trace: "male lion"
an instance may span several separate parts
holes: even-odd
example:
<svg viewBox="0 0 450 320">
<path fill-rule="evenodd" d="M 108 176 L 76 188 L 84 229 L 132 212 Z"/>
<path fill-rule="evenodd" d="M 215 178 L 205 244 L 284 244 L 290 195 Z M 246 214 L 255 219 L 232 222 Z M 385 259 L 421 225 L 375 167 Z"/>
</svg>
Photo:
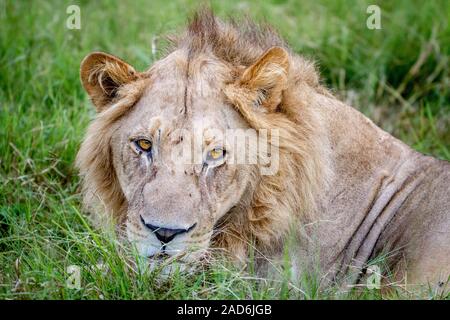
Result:
<svg viewBox="0 0 450 320">
<path fill-rule="evenodd" d="M 97 216 L 110 217 L 120 226 L 125 226 L 127 235 L 143 256 L 179 256 L 182 262 L 198 261 L 209 248 L 220 248 L 239 261 L 245 261 L 252 245 L 261 256 L 275 259 L 282 254 L 286 243 L 292 239 L 289 249 L 296 272 L 319 270 L 329 282 L 356 283 L 370 260 L 379 255 L 389 253 L 387 261 L 396 278 L 411 285 L 428 283 L 443 286 L 450 274 L 450 164 L 416 152 L 378 127 L 361 113 L 339 101 L 321 83 L 313 64 L 293 52 L 271 28 L 258 26 L 251 22 L 223 22 L 207 11 L 195 14 L 185 33 L 171 37 L 169 53 L 145 72 L 137 72 L 132 66 L 112 55 L 96 52 L 87 56 L 81 63 L 81 81 L 99 113 L 88 130 L 77 157 L 77 164 L 82 178 L 84 199 L 87 208 Z M 262 169 L 268 165 L 260 161 L 239 163 L 228 160 L 242 152 L 217 132 L 231 130 L 247 133 L 253 130 L 259 134 L 263 128 L 278 141 L 268 143 L 278 162 L 275 173 L 264 174 Z M 201 130 L 201 161 L 181 161 L 183 152 L 191 149 L 192 140 L 188 133 Z M 245 146 L 250 149 L 256 142 L 254 134 L 246 136 Z"/>
</svg>

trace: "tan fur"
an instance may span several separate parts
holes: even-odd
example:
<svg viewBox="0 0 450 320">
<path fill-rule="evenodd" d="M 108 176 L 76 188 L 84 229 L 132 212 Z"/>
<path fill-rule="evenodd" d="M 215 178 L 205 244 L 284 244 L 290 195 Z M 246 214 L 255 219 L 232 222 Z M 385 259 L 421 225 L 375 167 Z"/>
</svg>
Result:
<svg viewBox="0 0 450 320">
<path fill-rule="evenodd" d="M 144 73 L 139 73 L 119 58 L 97 52 L 83 60 L 80 77 L 99 113 L 89 128 L 77 158 L 83 182 L 84 197 L 87 208 L 97 215 L 114 216 L 119 224 L 127 224 L 130 240 L 138 242 L 143 254 L 154 251 L 155 239 L 142 224 L 138 217 L 173 228 L 197 225 L 190 234 L 181 236 L 173 247 L 185 252 L 188 244 L 196 244 L 203 250 L 209 247 L 224 249 L 232 256 L 244 262 L 253 243 L 259 252 L 276 258 L 293 228 L 298 243 L 292 254 L 300 272 L 307 270 L 319 257 L 319 267 L 329 281 L 346 278 L 354 268 L 358 274 L 375 255 L 388 249 L 403 251 L 406 263 L 414 263 L 411 270 L 423 265 L 410 282 L 421 283 L 443 279 L 449 274 L 450 256 L 448 243 L 450 222 L 448 192 L 450 169 L 448 164 L 418 154 L 377 127 L 360 113 L 338 101 L 321 85 L 313 64 L 292 52 L 271 27 L 255 25 L 249 21 L 224 23 L 207 11 L 195 14 L 185 34 L 170 37 L 171 45 L 167 55 Z M 280 144 L 272 150 L 279 153 L 280 165 L 276 175 L 261 175 L 257 165 L 225 165 L 214 171 L 216 175 L 211 179 L 199 165 L 176 164 L 167 156 L 169 152 L 180 149 L 184 142 L 177 130 L 181 128 L 194 128 L 206 124 L 206 132 L 214 127 L 242 129 L 279 129 Z M 153 140 L 158 151 L 151 163 L 130 151 L 130 140 L 140 133 Z M 419 174 L 424 167 L 439 175 L 441 180 L 420 192 L 440 194 L 427 204 L 416 202 L 417 190 L 428 178 Z M 441 258 L 427 257 L 426 263 L 417 259 L 417 250 L 425 246 L 433 250 L 442 250 Z M 441 221 L 438 227 L 422 226 L 420 212 L 427 212 Z M 400 239 L 394 230 L 404 230 L 408 224 L 416 229 L 403 232 Z M 418 235 L 433 234 L 438 228 L 442 233 L 419 240 Z M 211 136 L 207 143 L 221 143 Z M 407 272 L 403 266 L 399 275 Z M 400 265 L 396 259 L 391 266 Z M 352 284 L 358 279 L 350 276 Z"/>
<path fill-rule="evenodd" d="M 125 86 L 118 92 L 118 102 L 109 108 L 104 112 L 98 114 L 95 120 L 89 128 L 82 146 L 77 156 L 76 165 L 80 170 L 80 174 L 84 177 L 83 182 L 83 192 L 85 196 L 84 201 L 87 209 L 92 212 L 102 215 L 104 214 L 111 215 L 119 221 L 123 220 L 126 208 L 125 200 L 121 189 L 118 183 L 116 174 L 112 162 L 111 145 L 112 133 L 116 121 L 122 116 L 132 107 L 144 88 L 148 81 L 142 80 Z M 110 220 L 106 217 L 102 217 L 100 221 Z M 103 101 L 102 98 L 95 101 Z"/>
</svg>

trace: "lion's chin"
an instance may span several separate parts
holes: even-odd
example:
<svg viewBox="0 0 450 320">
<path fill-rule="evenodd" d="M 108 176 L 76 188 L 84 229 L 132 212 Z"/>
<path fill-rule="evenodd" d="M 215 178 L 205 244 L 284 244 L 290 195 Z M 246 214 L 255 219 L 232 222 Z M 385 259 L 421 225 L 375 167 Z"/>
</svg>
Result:
<svg viewBox="0 0 450 320">
<path fill-rule="evenodd" d="M 206 254 L 199 252 L 193 252 L 188 254 L 184 253 L 178 255 L 172 256 L 162 253 L 148 258 L 149 264 L 149 270 L 153 272 L 163 279 L 167 278 L 176 273 L 194 274 L 205 264 L 206 258 L 205 260 Z"/>
<path fill-rule="evenodd" d="M 194 274 L 198 268 L 198 264 L 186 263 L 181 261 L 173 262 L 168 264 L 163 261 L 152 259 L 150 258 L 149 268 L 151 272 L 153 272 L 159 277 L 163 279 L 168 279 L 174 274 L 182 273 L 187 274 Z"/>
</svg>

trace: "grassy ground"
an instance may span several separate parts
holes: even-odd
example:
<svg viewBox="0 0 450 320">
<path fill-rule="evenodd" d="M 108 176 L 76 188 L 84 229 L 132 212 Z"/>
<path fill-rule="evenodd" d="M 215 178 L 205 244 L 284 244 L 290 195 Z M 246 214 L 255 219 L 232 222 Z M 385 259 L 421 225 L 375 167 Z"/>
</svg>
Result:
<svg viewBox="0 0 450 320">
<path fill-rule="evenodd" d="M 187 277 L 177 273 L 167 281 L 162 281 L 143 268 L 133 251 L 121 247 L 113 238 L 91 229 L 80 211 L 77 174 L 73 167 L 73 161 L 85 128 L 94 113 L 79 82 L 78 70 L 81 59 L 90 51 L 99 50 L 110 52 L 122 57 L 141 70 L 148 67 L 155 58 L 151 52 L 151 37 L 179 28 L 185 21 L 187 13 L 195 8 L 195 1 L 0 1 L 0 299 L 155 298 L 322 298 L 375 299 L 406 296 L 384 296 L 377 290 L 353 291 L 347 294 L 317 291 L 317 279 L 305 279 L 299 283 L 280 282 L 268 283 L 249 274 L 245 275 L 220 264 L 201 274 Z M 374 1 L 306 1 L 274 0 L 236 2 L 226 1 L 213 2 L 212 7 L 223 17 L 238 12 L 247 13 L 258 20 L 265 19 L 278 28 L 296 51 L 315 58 L 320 66 L 325 82 L 341 96 L 368 115 L 382 127 L 420 151 L 450 160 L 450 83 L 449 79 L 450 29 L 450 1 L 418 1 L 400 0 L 380 3 L 382 30 L 366 29 L 366 7 Z M 81 9 L 81 30 L 66 29 L 66 7 L 77 3 Z M 81 266 L 81 289 L 71 289 L 66 286 L 69 265 Z M 105 271 L 89 268 L 103 262 Z"/>
</svg>

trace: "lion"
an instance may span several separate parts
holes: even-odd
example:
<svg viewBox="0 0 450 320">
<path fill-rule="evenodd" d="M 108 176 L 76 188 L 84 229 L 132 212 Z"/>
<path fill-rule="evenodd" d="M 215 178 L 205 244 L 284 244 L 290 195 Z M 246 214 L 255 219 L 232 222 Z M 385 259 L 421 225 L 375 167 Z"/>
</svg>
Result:
<svg viewBox="0 0 450 320">
<path fill-rule="evenodd" d="M 208 10 L 195 13 L 185 32 L 168 37 L 169 47 L 166 54 L 146 71 L 139 72 L 126 62 L 112 55 L 100 52 L 91 53 L 81 63 L 81 81 L 98 113 L 89 128 L 75 160 L 81 176 L 84 204 L 95 217 L 112 221 L 136 247 L 142 256 L 159 259 L 175 256 L 186 262 L 198 262 L 215 248 L 225 253 L 234 261 L 246 263 L 251 249 L 267 259 L 280 259 L 287 242 L 295 274 L 319 269 L 327 283 L 356 284 L 372 260 L 379 255 L 388 253 L 387 263 L 399 282 L 409 286 L 428 284 L 443 287 L 450 274 L 450 164 L 415 151 L 380 128 L 360 112 L 337 99 L 321 82 L 315 63 L 295 53 L 271 27 L 247 21 L 222 21 Z M 268 142 L 270 153 L 277 155 L 277 170 L 268 175 L 262 172 L 269 165 L 260 161 L 238 163 L 229 160 L 241 152 L 219 132 L 224 130 L 255 131 L 257 138 L 264 129 L 279 140 Z M 181 161 L 186 151 L 193 149 L 189 132 L 200 131 L 200 161 Z M 258 143 L 250 133 L 244 145 L 248 148 Z"/>
</svg>

